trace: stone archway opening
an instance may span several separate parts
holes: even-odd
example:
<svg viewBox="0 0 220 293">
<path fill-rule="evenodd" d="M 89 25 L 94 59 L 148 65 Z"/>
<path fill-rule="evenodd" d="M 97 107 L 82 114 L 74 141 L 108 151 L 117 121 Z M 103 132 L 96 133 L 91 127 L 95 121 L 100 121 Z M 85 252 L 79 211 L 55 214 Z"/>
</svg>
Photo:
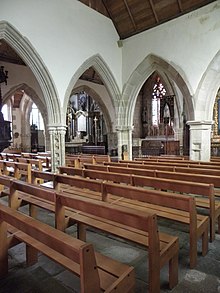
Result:
<svg viewBox="0 0 220 293">
<path fill-rule="evenodd" d="M 11 122 L 11 135 L 12 139 L 11 140 L 10 151 L 19 152 L 34 152 L 45 151 L 45 146 L 46 142 L 45 135 L 45 125 L 47 125 L 47 115 L 44 110 L 45 108 L 41 101 L 38 97 L 35 91 L 26 84 L 21 84 L 10 89 L 10 91 L 5 95 L 4 104 L 4 115 L 8 117 Z M 35 135 L 35 149 L 33 146 L 33 135 Z M 32 109 L 33 105 L 36 105 L 34 110 Z M 33 134 L 33 128 L 35 129 Z"/>
<path fill-rule="evenodd" d="M 159 75 L 161 79 L 166 85 L 167 91 L 170 96 L 175 96 L 175 112 L 172 123 L 174 124 L 175 128 L 174 128 L 180 139 L 180 153 L 182 153 L 184 148 L 188 149 L 189 142 L 185 142 L 183 138 L 184 134 L 184 126 L 187 120 L 194 118 L 194 109 L 192 101 L 192 96 L 190 92 L 190 88 L 187 83 L 176 70 L 176 69 L 164 60 L 157 56 L 153 55 L 150 55 L 143 60 L 143 61 L 134 71 L 128 81 L 124 90 L 123 95 L 123 99 L 125 107 L 121 107 L 121 111 L 120 124 L 126 126 L 127 124 L 128 132 L 127 138 L 128 140 L 128 147 L 131 159 L 132 155 L 132 146 L 136 145 L 140 151 L 140 142 L 132 141 L 132 135 L 134 128 L 134 116 L 139 94 L 143 88 L 146 82 L 155 72 Z M 142 117 L 143 109 L 142 110 L 138 117 Z M 140 155 L 141 153 L 139 150 L 138 152 Z M 131 132 L 129 129 L 133 129 Z M 150 115 L 152 114 L 150 110 Z"/>
</svg>

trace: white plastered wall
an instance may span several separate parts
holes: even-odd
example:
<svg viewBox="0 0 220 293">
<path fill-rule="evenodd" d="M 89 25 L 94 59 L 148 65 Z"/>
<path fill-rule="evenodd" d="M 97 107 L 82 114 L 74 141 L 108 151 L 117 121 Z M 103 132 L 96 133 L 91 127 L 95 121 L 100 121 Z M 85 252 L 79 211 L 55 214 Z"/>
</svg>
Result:
<svg viewBox="0 0 220 293">
<path fill-rule="evenodd" d="M 39 88 L 39 84 L 30 69 L 26 66 L 21 65 L 17 65 L 9 63 L 1 62 L 1 66 L 2 64 L 8 72 L 8 76 L 7 85 L 3 84 L 1 85 L 3 97 L 3 101 L 4 103 L 7 98 L 10 98 L 10 94 L 14 94 L 14 89 L 18 88 L 21 85 L 26 85 L 34 91 L 36 96 L 43 102 L 43 96 L 40 86 Z"/>
<path fill-rule="evenodd" d="M 121 50 L 117 47 L 118 35 L 110 19 L 96 12 L 78 1 L 74 0 L 69 1 L 67 0 L 60 1 L 56 0 L 40 0 L 36 1 L 32 0 L 1 0 L 0 19 L 8 22 L 18 30 L 31 44 L 40 56 L 51 75 L 55 85 L 62 106 L 64 100 L 65 94 L 71 79 L 74 74 L 83 63 L 87 59 L 94 55 L 99 54 L 105 61 L 112 74 L 117 82 L 119 88 L 122 88 L 122 82 L 121 69 L 122 61 Z"/>
<path fill-rule="evenodd" d="M 220 49 L 220 1 L 215 1 L 209 5 L 159 26 L 123 41 L 123 69 L 122 69 L 124 89 L 122 97 L 123 102 L 126 106 L 125 111 L 127 111 L 126 115 L 122 115 L 121 122 L 131 126 L 135 102 L 139 91 L 142 85 L 152 72 L 159 67 L 179 88 L 182 97 L 185 101 L 188 119 L 192 120 L 211 119 L 215 96 L 220 85 L 219 55 Z M 200 149 L 206 152 L 209 141 Z M 190 141 L 192 149 L 193 140 L 192 136 Z M 212 123 L 206 121 L 207 126 Z M 131 144 L 128 143 L 131 153 Z M 204 89 L 209 81 L 209 86 Z M 204 157 L 205 153 L 199 156 Z M 208 155 L 205 160 L 209 159 Z M 121 113 L 125 112 L 121 109 Z M 205 136 L 199 136 L 204 138 Z"/>
<path fill-rule="evenodd" d="M 144 32 L 123 41 L 123 83 L 126 83 L 132 73 L 136 68 L 148 55 L 153 54 L 165 60 L 175 68 L 184 79 L 189 88 L 190 92 L 194 94 L 203 75 L 209 64 L 220 48 L 220 1 L 216 1 L 195 11 Z"/>
</svg>

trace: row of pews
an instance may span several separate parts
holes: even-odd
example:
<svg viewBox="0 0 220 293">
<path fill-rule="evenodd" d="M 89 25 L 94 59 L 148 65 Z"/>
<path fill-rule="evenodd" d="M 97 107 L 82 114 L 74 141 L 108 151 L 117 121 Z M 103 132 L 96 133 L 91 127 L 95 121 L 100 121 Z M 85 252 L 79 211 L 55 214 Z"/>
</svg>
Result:
<svg viewBox="0 0 220 293">
<path fill-rule="evenodd" d="M 60 187 L 50 188 L 46 188 L 39 185 L 40 177 L 36 178 L 35 174 L 42 174 L 46 181 L 51 180 L 55 182 L 54 178 L 60 178 L 61 182 L 70 176 L 59 174 L 55 174 L 31 169 L 32 180 L 32 184 L 4 175 L 0 175 L 0 184 L 5 187 L 0 195 L 8 198 L 9 211 L 4 207 L 0 206 L 0 217 L 2 221 L 7 223 L 11 226 L 8 232 L 11 240 L 3 241 L 8 245 L 4 246 L 2 258 L 6 268 L 6 252 L 9 247 L 8 243 L 13 244 L 22 240 L 28 246 L 28 263 L 32 263 L 37 260 L 38 244 L 40 248 L 39 251 L 45 254 L 48 248 L 55 252 L 55 256 L 59 255 L 60 251 L 56 251 L 56 245 L 47 247 L 47 242 L 51 244 L 51 240 L 41 243 L 43 236 L 39 238 L 39 231 L 36 226 L 46 231 L 48 230 L 37 221 L 37 208 L 39 207 L 55 213 L 55 222 L 54 226 L 59 230 L 63 231 L 71 225 L 77 224 L 79 240 L 86 243 L 86 227 L 90 226 L 95 228 L 139 244 L 148 250 L 148 254 L 149 272 L 146 271 L 146 281 L 148 278 L 149 292 L 160 292 L 160 272 L 161 268 L 167 265 L 169 266 L 169 285 L 171 289 L 178 283 L 178 252 L 179 248 L 178 237 L 158 232 L 157 216 L 153 213 L 137 212 L 132 208 L 120 206 L 114 206 L 106 201 L 90 198 L 91 184 L 94 184 L 88 179 L 83 179 L 85 182 L 78 178 L 79 190 L 84 193 L 69 194 L 60 190 Z M 84 263 L 80 257 L 80 272 L 71 270 L 74 274 L 79 275 L 81 282 L 81 292 L 100 292 L 134 292 L 135 282 L 134 268 L 111 259 L 111 262 L 106 256 L 98 255 L 95 251 L 95 257 L 90 253 L 92 267 L 98 267 L 98 277 L 101 288 L 100 290 L 85 276 L 91 268 Z M 28 205 L 30 209 L 29 213 L 33 220 L 26 219 L 19 208 Z M 21 217 L 21 221 L 33 224 L 33 230 L 30 235 L 28 234 L 32 229 L 30 225 L 26 228 L 21 224 L 17 224 L 17 220 Z M 60 263 L 69 268 L 66 263 L 58 258 Z M 108 280 L 108 289 L 106 286 L 105 281 Z M 81 195 L 87 192 L 88 196 Z M 88 185 L 86 189 L 81 187 L 86 187 L 86 182 Z M 114 276 L 114 281 L 112 275 L 110 278 L 111 272 Z M 56 262 L 56 257 L 53 258 Z"/>
<path fill-rule="evenodd" d="M 30 264 L 37 261 L 37 251 L 45 252 L 48 248 L 48 243 L 41 243 L 43 238 L 38 239 L 38 232 L 32 232 L 32 240 L 25 242 L 25 236 L 30 227 L 23 231 L 20 226 L 11 225 L 17 221 L 9 219 L 9 215 L 1 217 L 1 213 L 29 217 L 22 214 L 20 208 L 26 204 L 29 208 L 29 213 L 35 226 L 43 224 L 37 221 L 38 207 L 54 213 L 55 221 L 54 225 L 61 234 L 71 225 L 77 225 L 77 235 L 82 245 L 86 245 L 87 228 L 92 227 L 142 246 L 148 251 L 148 270 L 145 275 L 149 286 L 149 292 L 160 292 L 160 270 L 168 265 L 169 278 L 168 282 L 171 289 L 178 284 L 178 265 L 179 245 L 178 230 L 176 236 L 161 232 L 157 219 L 167 219 L 187 227 L 189 234 L 189 268 L 196 268 L 198 255 L 206 256 L 208 250 L 209 240 L 214 242 L 216 232 L 220 233 L 220 203 L 218 199 L 220 184 L 217 164 L 204 164 L 204 167 L 198 167 L 196 163 L 184 160 L 188 166 L 179 166 L 180 159 L 174 161 L 170 158 L 157 164 L 147 164 L 157 162 L 153 159 L 113 162 L 107 157 L 103 157 L 96 161 L 93 156 L 80 157 L 68 156 L 66 160 L 66 166 L 60 167 L 60 175 L 36 168 L 31 168 L 31 174 L 28 181 L 21 177 L 14 179 L 13 173 L 0 176 L 0 184 L 2 188 L 1 196 L 8 198 L 8 211 L 2 211 L 5 207 L 0 206 L 0 217 L 2 222 L 8 222 L 10 228 L 8 231 L 10 239 L 17 239 L 26 243 L 30 250 L 28 261 Z M 98 277 L 91 278 L 101 284 L 106 280 L 103 276 L 103 270 L 104 266 L 109 279 L 116 265 L 120 267 L 120 271 L 109 286 L 103 285 L 101 290 L 105 292 L 133 292 L 135 287 L 135 275 L 132 267 L 117 262 L 113 265 L 110 260 L 95 252 L 94 247 L 90 246 L 89 251 L 93 251 L 89 256 L 93 267 L 98 265 Z M 80 272 L 72 270 L 73 273 L 79 276 L 81 283 L 81 292 L 91 292 L 91 288 L 97 288 L 86 274 L 88 268 L 83 268 L 83 260 Z M 160 170 L 158 166 L 167 167 L 165 163 L 172 164 L 178 164 L 171 170 Z M 14 241 L 7 240 L 4 249 L 5 268 L 7 250 Z M 66 262 L 69 256 L 68 252 L 61 264 L 68 269 L 73 265 L 66 266 Z M 43 246 L 42 251 L 33 245 L 36 240 Z M 212 174 L 201 173 L 202 169 L 208 171 L 213 170 L 217 172 Z M 49 248 L 59 254 L 56 247 Z M 56 262 L 60 258 L 53 257 Z M 20 239 L 15 237 L 21 234 Z M 201 241 L 202 247 L 197 244 Z M 0 267 L 0 273 L 4 270 Z M 218 222 L 218 229 L 215 228 Z"/>
</svg>

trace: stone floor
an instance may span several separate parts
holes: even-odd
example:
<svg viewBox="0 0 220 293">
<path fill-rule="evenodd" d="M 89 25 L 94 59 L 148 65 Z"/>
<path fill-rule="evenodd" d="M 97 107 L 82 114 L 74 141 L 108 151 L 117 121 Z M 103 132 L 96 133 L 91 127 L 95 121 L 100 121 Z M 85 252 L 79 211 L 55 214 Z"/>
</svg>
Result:
<svg viewBox="0 0 220 293">
<path fill-rule="evenodd" d="M 8 276 L 0 280 L 0 293 L 57 293 L 80 292 L 79 281 L 75 276 L 43 255 L 39 255 L 39 262 L 31 267 L 27 267 L 25 263 L 24 248 L 24 244 L 19 244 L 18 246 L 11 249 L 9 256 L 9 264 L 10 268 Z M 160 230 L 179 236 L 180 242 L 179 267 L 179 284 L 172 290 L 168 290 L 167 275 L 167 267 L 163 268 L 161 272 L 161 292 L 184 293 L 213 293 L 220 292 L 220 235 L 217 235 L 215 241 L 209 244 L 208 254 L 204 257 L 198 255 L 198 263 L 195 269 L 189 269 L 189 240 L 187 230 L 182 226 L 164 221 L 160 221 Z M 148 292 L 147 275 L 147 253 L 143 248 L 110 236 L 93 230 L 88 230 L 88 242 L 93 243 L 96 249 L 102 253 L 134 266 L 136 274 L 136 286 L 135 293 Z M 54 222 L 54 215 L 41 210 L 39 218 L 52 226 Z M 75 235 L 75 227 L 68 228 L 67 233 Z M 198 246 L 199 253 L 201 251 L 201 242 Z"/>
</svg>

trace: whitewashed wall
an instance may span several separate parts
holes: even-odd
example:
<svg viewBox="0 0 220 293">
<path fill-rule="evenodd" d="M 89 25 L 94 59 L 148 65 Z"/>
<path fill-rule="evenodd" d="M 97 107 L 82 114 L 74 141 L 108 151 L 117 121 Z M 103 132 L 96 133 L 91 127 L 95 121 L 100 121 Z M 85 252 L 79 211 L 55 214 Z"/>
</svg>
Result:
<svg viewBox="0 0 220 293">
<path fill-rule="evenodd" d="M 26 66 L 21 65 L 17 65 L 9 63 L 1 62 L 1 66 L 2 64 L 8 72 L 8 76 L 7 85 L 3 83 L 1 84 L 2 92 L 4 98 L 8 96 L 10 92 L 10 90 L 20 85 L 25 84 L 29 87 L 35 92 L 37 97 L 42 100 L 43 99 L 43 95 L 38 83 L 36 79 L 30 69 Z M 15 92 L 11 93 L 14 94 L 14 93 Z"/>
<path fill-rule="evenodd" d="M 87 59 L 96 54 L 100 55 L 106 63 L 118 84 L 118 88 L 122 88 L 122 77 L 121 73 L 122 61 L 121 49 L 118 48 L 117 43 L 119 37 L 111 21 L 106 17 L 75 0 L 15 0 L 1 0 L 0 19 L 8 22 L 18 30 L 34 47 L 46 66 L 51 75 L 56 87 L 62 105 L 66 90 L 71 79 L 74 74 L 78 69 Z"/>
<path fill-rule="evenodd" d="M 181 74 L 189 88 L 192 95 L 195 93 L 203 74 L 214 57 L 220 49 L 220 1 L 216 1 L 211 4 L 154 28 L 127 39 L 123 41 L 123 83 L 126 83 L 132 73 L 136 68 L 149 54 L 153 54 L 165 60 L 169 63 Z"/>
</svg>

